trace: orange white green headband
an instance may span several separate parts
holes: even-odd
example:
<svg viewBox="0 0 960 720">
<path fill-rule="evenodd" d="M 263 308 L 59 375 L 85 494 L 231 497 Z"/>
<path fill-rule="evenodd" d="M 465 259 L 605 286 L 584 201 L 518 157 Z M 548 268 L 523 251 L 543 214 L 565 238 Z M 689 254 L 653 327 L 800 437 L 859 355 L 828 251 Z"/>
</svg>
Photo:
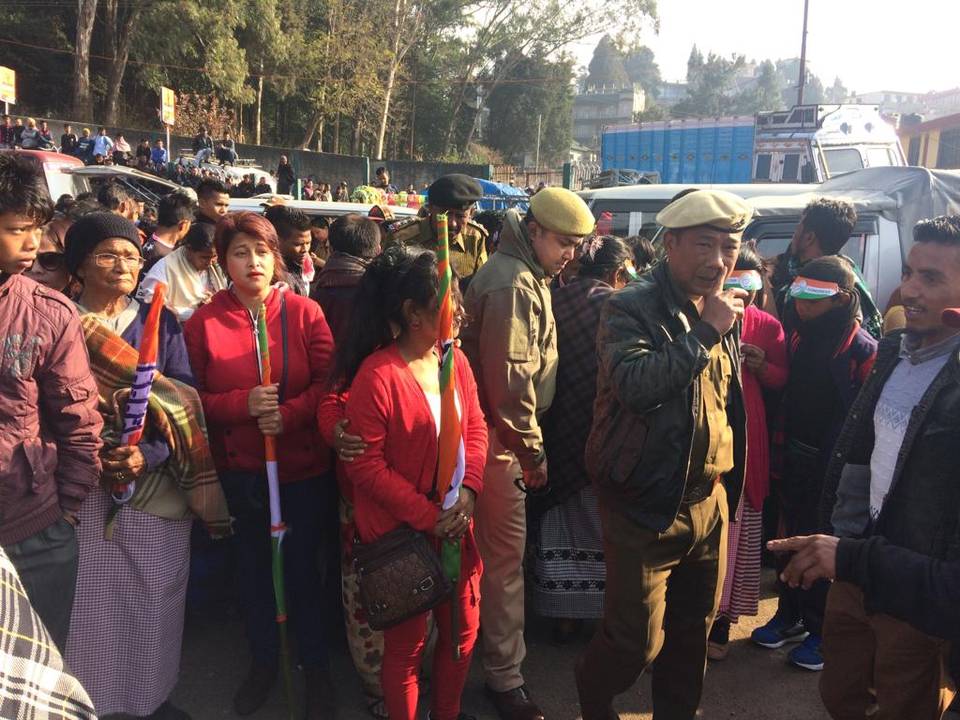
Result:
<svg viewBox="0 0 960 720">
<path fill-rule="evenodd" d="M 798 276 L 791 285 L 789 293 L 792 298 L 806 300 L 818 300 L 833 297 L 841 293 L 841 289 L 838 283 L 834 282 L 818 280 Z"/>
<path fill-rule="evenodd" d="M 763 286 L 762 279 L 760 273 L 755 270 L 734 270 L 725 280 L 723 286 L 723 290 L 736 289 L 741 289 L 748 292 L 753 292 L 761 290 Z"/>
</svg>

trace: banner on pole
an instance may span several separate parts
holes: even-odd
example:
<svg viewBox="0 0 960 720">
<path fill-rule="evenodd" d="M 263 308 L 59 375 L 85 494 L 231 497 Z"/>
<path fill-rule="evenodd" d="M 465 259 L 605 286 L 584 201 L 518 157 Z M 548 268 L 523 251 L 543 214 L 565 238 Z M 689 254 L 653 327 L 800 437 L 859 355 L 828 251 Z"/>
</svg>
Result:
<svg viewBox="0 0 960 720">
<path fill-rule="evenodd" d="M 161 87 L 161 120 L 164 125 L 171 126 L 175 125 L 175 94 L 172 89 L 165 87 Z"/>
<path fill-rule="evenodd" d="M 13 69 L 5 67 L 0 67 L 0 102 L 11 104 L 16 104 L 16 74 Z"/>
</svg>

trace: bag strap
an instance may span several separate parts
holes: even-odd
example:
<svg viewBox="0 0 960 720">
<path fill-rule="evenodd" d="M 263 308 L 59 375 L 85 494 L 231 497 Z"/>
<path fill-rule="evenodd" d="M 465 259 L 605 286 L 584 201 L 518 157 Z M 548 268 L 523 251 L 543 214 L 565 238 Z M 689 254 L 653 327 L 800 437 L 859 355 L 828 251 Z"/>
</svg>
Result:
<svg viewBox="0 0 960 720">
<path fill-rule="evenodd" d="M 287 362 L 288 351 L 287 304 L 286 306 L 285 294 L 281 293 L 280 303 L 281 302 L 280 316 L 281 324 L 282 355 L 281 378 L 278 390 L 278 400 L 281 405 L 284 401 L 288 375 L 288 360 Z"/>
</svg>

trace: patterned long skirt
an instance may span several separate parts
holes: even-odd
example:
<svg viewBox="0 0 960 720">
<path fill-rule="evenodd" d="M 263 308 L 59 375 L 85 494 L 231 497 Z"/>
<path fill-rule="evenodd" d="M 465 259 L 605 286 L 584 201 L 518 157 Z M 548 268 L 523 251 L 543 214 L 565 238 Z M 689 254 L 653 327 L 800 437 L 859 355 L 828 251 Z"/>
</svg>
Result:
<svg viewBox="0 0 960 720">
<path fill-rule="evenodd" d="M 602 534 L 597 498 L 592 487 L 587 486 L 563 503 L 548 510 L 541 518 L 538 535 L 534 538 L 533 563 L 534 598 L 537 612 L 543 617 L 574 619 L 596 619 L 602 617 L 606 570 L 603 551 Z"/>
<path fill-rule="evenodd" d="M 341 496 L 340 502 L 341 552 L 341 571 L 344 617 L 349 648 L 354 665 L 360 678 L 364 693 L 371 699 L 383 698 L 381 683 L 381 672 L 383 657 L 383 633 L 370 628 L 366 618 L 366 614 L 361 604 L 358 577 L 354 568 L 352 548 L 356 531 L 353 506 Z"/>
<path fill-rule="evenodd" d="M 740 512 L 740 521 L 730 521 L 728 534 L 727 567 L 722 597 L 718 615 L 728 619 L 732 624 L 737 622 L 740 616 L 754 616 L 758 612 L 761 566 L 762 513 L 755 510 L 744 500 Z"/>
<path fill-rule="evenodd" d="M 191 520 L 166 520 L 124 506 L 118 514 L 112 540 L 104 540 L 104 526 L 112 501 L 101 489 L 95 489 L 84 502 L 78 518 L 79 572 L 66 655 L 68 665 L 88 692 L 100 716 L 121 713 L 138 716 L 149 716 L 168 698 L 178 679 L 183 629 L 185 596 L 189 574 Z"/>
</svg>

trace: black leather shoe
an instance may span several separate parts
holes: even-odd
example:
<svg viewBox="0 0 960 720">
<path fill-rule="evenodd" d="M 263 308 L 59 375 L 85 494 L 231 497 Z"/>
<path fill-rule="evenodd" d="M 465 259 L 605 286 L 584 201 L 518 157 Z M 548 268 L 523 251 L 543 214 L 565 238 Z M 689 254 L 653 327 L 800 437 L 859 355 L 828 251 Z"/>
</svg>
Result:
<svg viewBox="0 0 960 720">
<path fill-rule="evenodd" d="M 485 686 L 486 693 L 492 701 L 499 715 L 502 720 L 544 720 L 544 716 L 539 707 L 535 704 L 524 684 L 518 688 L 504 692 L 496 692 Z"/>
<path fill-rule="evenodd" d="M 233 699 L 233 706 L 236 713 L 241 716 L 247 716 L 257 711 L 265 704 L 276 681 L 277 675 L 277 664 L 265 664 L 254 662 Z"/>
<path fill-rule="evenodd" d="M 336 711 L 335 690 L 328 668 L 319 666 L 305 666 L 303 670 L 305 690 L 304 699 L 304 720 L 333 720 Z"/>
</svg>

